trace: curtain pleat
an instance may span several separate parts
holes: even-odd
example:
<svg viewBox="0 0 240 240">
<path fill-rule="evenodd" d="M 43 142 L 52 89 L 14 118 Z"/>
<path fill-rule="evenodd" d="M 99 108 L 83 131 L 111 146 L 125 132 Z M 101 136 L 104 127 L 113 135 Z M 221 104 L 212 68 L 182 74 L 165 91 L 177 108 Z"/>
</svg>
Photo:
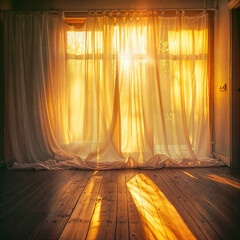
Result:
<svg viewBox="0 0 240 240">
<path fill-rule="evenodd" d="M 9 143 L 6 147 L 6 162 L 8 167 L 15 169 L 33 168 L 38 169 L 54 169 L 73 168 L 102 170 L 106 169 L 139 167 L 144 168 L 203 166 L 222 165 L 219 161 L 213 158 L 211 150 L 209 122 L 208 55 L 208 15 L 204 13 L 190 16 L 178 13 L 170 16 L 151 14 L 147 16 L 102 16 L 92 15 L 88 16 L 83 26 L 79 28 L 69 26 L 63 22 L 61 16 L 54 16 L 47 13 L 6 13 L 4 21 L 5 70 L 6 98 L 6 137 Z"/>
</svg>

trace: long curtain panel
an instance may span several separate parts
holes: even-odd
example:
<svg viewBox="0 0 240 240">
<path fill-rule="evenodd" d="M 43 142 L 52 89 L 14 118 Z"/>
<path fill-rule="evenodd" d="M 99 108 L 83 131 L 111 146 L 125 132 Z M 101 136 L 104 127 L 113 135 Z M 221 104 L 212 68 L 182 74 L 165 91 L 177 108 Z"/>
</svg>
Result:
<svg viewBox="0 0 240 240">
<path fill-rule="evenodd" d="M 61 17 L 50 15 L 46 13 L 22 14 L 8 14 L 5 18 L 5 55 L 6 71 L 5 75 L 7 96 L 6 101 L 6 160 L 8 166 L 17 169 L 25 168 L 46 169 L 76 168 L 97 169 L 128 168 L 136 167 L 155 168 L 171 166 L 207 166 L 220 164 L 216 159 L 212 158 L 210 137 L 208 71 L 208 17 L 206 13 L 189 15 L 178 12 L 168 15 L 149 12 L 148 16 L 140 14 L 131 15 L 111 14 L 100 16 L 96 14 L 89 15 L 82 27 L 74 28 L 64 23 Z"/>
</svg>

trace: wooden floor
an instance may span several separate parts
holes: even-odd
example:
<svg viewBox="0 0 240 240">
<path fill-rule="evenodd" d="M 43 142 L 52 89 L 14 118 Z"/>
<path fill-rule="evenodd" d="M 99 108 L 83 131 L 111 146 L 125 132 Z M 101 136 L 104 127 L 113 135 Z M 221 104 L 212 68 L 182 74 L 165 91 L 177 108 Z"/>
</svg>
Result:
<svg viewBox="0 0 240 240">
<path fill-rule="evenodd" d="M 181 239 L 185 240 L 196 239 L 209 239 L 213 240 L 222 239 L 240 239 L 240 176 L 239 171 L 233 171 L 225 167 L 219 168 L 164 169 L 154 170 L 131 170 L 95 171 L 66 170 L 56 171 L 0 171 L 0 239 L 16 240 L 21 239 L 104 239 Z"/>
</svg>

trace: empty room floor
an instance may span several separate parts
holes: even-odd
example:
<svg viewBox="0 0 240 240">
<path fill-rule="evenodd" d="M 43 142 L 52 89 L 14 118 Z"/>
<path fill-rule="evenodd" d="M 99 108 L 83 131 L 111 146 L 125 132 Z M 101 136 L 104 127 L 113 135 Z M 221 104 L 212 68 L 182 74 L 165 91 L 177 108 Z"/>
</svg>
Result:
<svg viewBox="0 0 240 240">
<path fill-rule="evenodd" d="M 234 171 L 225 167 L 217 168 L 188 168 L 174 169 L 142 170 L 138 169 L 130 170 L 94 171 L 70 170 L 48 171 L 12 171 L 0 170 L 0 239 L 102 239 L 181 239 L 185 240 L 194 239 L 240 239 L 240 171 Z"/>
</svg>

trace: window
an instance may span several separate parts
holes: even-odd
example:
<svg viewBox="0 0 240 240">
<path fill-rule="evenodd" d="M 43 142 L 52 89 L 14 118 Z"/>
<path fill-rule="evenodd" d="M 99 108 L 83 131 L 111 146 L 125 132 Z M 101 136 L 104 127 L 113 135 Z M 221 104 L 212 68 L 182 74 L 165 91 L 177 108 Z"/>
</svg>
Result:
<svg viewBox="0 0 240 240">
<path fill-rule="evenodd" d="M 109 94 L 109 90 L 118 83 L 119 99 L 119 119 L 121 123 L 120 138 L 122 152 L 149 152 L 147 141 L 151 141 L 154 147 L 154 153 L 179 154 L 187 154 L 189 150 L 188 144 L 191 144 L 193 149 L 197 147 L 199 134 L 195 129 L 198 122 L 208 121 L 209 102 L 208 97 L 208 77 L 207 70 L 208 58 L 207 29 L 189 24 L 180 28 L 176 21 L 169 18 L 159 20 L 156 27 L 148 18 L 144 18 L 139 22 L 126 24 L 122 22 L 111 24 L 107 23 L 90 30 L 86 29 L 67 32 L 67 79 L 71 79 L 71 86 L 69 90 L 71 141 L 85 142 L 87 137 L 91 143 L 101 140 L 102 121 L 98 118 L 101 111 L 101 94 Z M 109 115 L 114 106 L 115 96 L 113 91 L 107 100 L 112 103 L 107 106 Z M 92 125 L 90 133 L 85 131 L 87 123 Z M 112 122 L 110 117 L 105 127 L 109 129 Z M 189 143 L 186 143 L 186 134 L 189 134 Z M 146 127 L 146 121 L 150 121 L 150 126 Z M 142 135 L 137 134 L 140 130 Z M 175 134 L 176 130 L 180 134 Z M 177 152 L 176 143 L 178 143 Z"/>
</svg>

